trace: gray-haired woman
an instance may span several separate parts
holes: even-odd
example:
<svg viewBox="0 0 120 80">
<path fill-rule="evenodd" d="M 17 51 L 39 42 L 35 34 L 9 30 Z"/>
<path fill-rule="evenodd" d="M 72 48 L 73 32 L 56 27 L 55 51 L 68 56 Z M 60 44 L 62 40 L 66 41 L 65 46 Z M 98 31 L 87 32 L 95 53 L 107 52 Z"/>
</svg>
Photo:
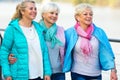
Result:
<svg viewBox="0 0 120 80">
<path fill-rule="evenodd" d="M 49 52 L 49 56 L 52 70 L 51 80 L 65 80 L 65 73 L 62 72 L 63 64 L 64 57 L 65 47 L 65 41 L 64 28 L 59 26 L 59 25 L 56 24 L 57 19 L 58 21 L 58 16 L 60 11 L 58 5 L 52 2 L 50 2 L 48 3 L 43 5 L 41 9 L 41 16 L 42 18 L 40 22 L 41 28 L 43 29 L 43 33 L 47 46 Z"/>
</svg>

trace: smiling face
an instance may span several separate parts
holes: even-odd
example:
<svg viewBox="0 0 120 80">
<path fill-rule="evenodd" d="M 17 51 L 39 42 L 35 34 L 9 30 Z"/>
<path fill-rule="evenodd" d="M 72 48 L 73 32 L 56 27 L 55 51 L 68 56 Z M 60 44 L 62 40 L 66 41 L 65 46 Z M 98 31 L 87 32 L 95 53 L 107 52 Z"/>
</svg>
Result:
<svg viewBox="0 0 120 80">
<path fill-rule="evenodd" d="M 76 18 L 78 22 L 82 25 L 83 24 L 87 26 L 88 26 L 92 23 L 93 13 L 91 9 L 87 8 L 85 8 L 80 14 L 76 15 Z"/>
<path fill-rule="evenodd" d="M 48 28 L 51 27 L 55 22 L 56 24 L 56 22 L 58 19 L 58 15 L 60 11 L 58 6 L 56 6 L 58 5 L 52 2 L 51 2 L 49 3 L 48 3 L 44 5 L 43 6 L 41 9 L 41 13 L 42 19 L 44 22 L 47 28 L 48 26 Z"/>
<path fill-rule="evenodd" d="M 37 12 L 35 4 L 30 2 L 25 3 L 26 7 L 24 8 L 25 9 L 21 11 L 22 17 L 23 18 L 30 20 L 36 19 L 35 18 L 37 14 Z"/>
<path fill-rule="evenodd" d="M 92 24 L 93 15 L 92 6 L 90 4 L 86 3 L 80 3 L 82 4 L 78 4 L 75 8 L 75 19 L 77 22 L 78 23 L 79 23 L 81 27 L 85 30 Z"/>
<path fill-rule="evenodd" d="M 55 11 L 47 12 L 43 13 L 43 15 L 42 16 L 44 21 L 46 25 L 52 25 L 53 24 L 57 21 L 58 17 L 58 11 L 57 10 Z"/>
</svg>

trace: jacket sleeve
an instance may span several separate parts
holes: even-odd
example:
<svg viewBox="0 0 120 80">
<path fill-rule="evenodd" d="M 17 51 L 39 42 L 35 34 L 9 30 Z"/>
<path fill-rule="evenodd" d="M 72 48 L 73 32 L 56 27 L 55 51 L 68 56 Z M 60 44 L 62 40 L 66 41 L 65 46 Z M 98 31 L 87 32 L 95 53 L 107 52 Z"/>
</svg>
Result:
<svg viewBox="0 0 120 80">
<path fill-rule="evenodd" d="M 52 73 L 50 62 L 48 51 L 48 49 L 44 39 L 43 35 L 41 35 L 41 40 L 40 38 L 42 50 L 43 58 L 43 65 L 44 73 L 44 77 L 46 75 L 50 76 Z"/>
<path fill-rule="evenodd" d="M 115 57 L 113 52 L 112 49 L 112 48 L 109 42 L 108 38 L 106 34 L 101 28 L 95 27 L 94 33 L 94 37 L 95 35 L 96 37 L 100 42 L 99 49 L 99 56 L 101 68 L 103 70 L 109 70 L 115 67 L 114 61 Z"/>
<path fill-rule="evenodd" d="M 4 77 L 12 76 L 11 75 L 8 59 L 8 56 L 10 51 L 12 47 L 13 41 L 13 29 L 10 27 L 8 27 L 5 31 L 2 43 L 0 51 L 1 61 L 2 69 Z"/>
<path fill-rule="evenodd" d="M 50 76 L 52 73 L 50 62 L 48 51 L 48 49 L 44 39 L 43 33 L 43 29 L 41 28 L 41 24 L 40 26 L 37 22 L 35 25 L 36 29 L 37 27 L 39 37 L 40 39 L 40 44 L 42 51 L 43 60 L 43 64 L 44 76 L 46 75 Z"/>
<path fill-rule="evenodd" d="M 100 32 L 102 33 L 102 39 L 104 40 L 101 41 L 100 48 L 100 60 L 102 67 L 103 70 L 109 70 L 115 67 L 115 65 L 114 61 L 115 57 L 111 46 L 109 42 L 108 38 L 105 32 L 104 31 Z"/>
<path fill-rule="evenodd" d="M 65 42 L 65 48 L 66 50 L 64 59 L 63 72 L 67 72 L 70 71 L 71 67 L 71 62 L 72 64 L 71 58 L 71 56 L 72 58 L 71 53 L 68 49 L 69 46 L 70 48 L 69 44 L 71 35 L 71 29 L 69 29 L 65 31 L 65 38 L 66 42 L 65 40 L 66 44 Z"/>
</svg>

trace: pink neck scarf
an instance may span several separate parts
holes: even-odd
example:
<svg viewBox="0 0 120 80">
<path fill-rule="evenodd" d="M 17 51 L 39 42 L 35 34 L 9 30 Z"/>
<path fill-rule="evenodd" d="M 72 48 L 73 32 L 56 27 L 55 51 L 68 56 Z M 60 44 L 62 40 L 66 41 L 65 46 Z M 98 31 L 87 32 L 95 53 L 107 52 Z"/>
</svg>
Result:
<svg viewBox="0 0 120 80">
<path fill-rule="evenodd" d="M 75 24 L 75 28 L 76 30 L 78 35 L 81 36 L 81 43 L 80 48 L 85 55 L 89 55 L 92 51 L 92 47 L 90 43 L 90 40 L 92 35 L 91 35 L 94 29 L 93 25 L 90 25 L 85 32 L 82 28 L 81 28 L 79 23 L 78 22 Z"/>
</svg>

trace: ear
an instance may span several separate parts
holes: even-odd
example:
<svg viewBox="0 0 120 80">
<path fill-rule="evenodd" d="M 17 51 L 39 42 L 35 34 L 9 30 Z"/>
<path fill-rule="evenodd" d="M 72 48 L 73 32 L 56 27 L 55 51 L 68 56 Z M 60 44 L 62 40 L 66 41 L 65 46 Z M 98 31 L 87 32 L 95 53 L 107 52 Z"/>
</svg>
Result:
<svg viewBox="0 0 120 80">
<path fill-rule="evenodd" d="M 19 12 L 23 15 L 24 14 L 24 10 L 22 10 Z"/>
<path fill-rule="evenodd" d="M 74 16 L 76 21 L 79 22 L 79 15 L 76 15 Z"/>
<path fill-rule="evenodd" d="M 45 13 L 42 13 L 42 17 L 44 20 L 45 14 Z"/>
</svg>

